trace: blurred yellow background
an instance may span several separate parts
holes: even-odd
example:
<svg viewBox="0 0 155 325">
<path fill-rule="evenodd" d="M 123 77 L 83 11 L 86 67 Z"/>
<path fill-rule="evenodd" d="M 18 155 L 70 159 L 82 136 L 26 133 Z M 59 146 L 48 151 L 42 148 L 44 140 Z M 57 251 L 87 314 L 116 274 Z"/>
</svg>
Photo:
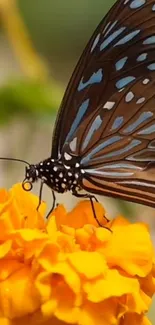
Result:
<svg viewBox="0 0 155 325">
<path fill-rule="evenodd" d="M 36 163 L 48 157 L 51 151 L 52 131 L 57 111 L 71 74 L 80 55 L 89 38 L 97 25 L 114 2 L 113 0 L 80 0 L 76 1 L 68 0 L 0 0 L 0 127 L 0 157 L 10 157 L 24 159 L 31 163 Z M 135 218 L 150 224 L 152 231 L 152 235 L 154 238 L 155 213 L 154 209 L 134 204 L 107 198 L 101 198 L 102 201 L 107 211 L 107 215 L 111 217 L 121 213 L 130 218 Z M 15 183 L 20 182 L 24 179 L 25 168 L 24 164 L 13 162 L 0 161 L 0 187 L 10 187 Z M 64 202 L 69 208 L 73 206 L 76 200 L 69 194 L 57 195 L 59 202 Z M 51 196 L 50 190 L 46 189 L 44 193 L 44 198 L 50 206 Z M 39 183 L 33 188 L 36 193 L 39 191 Z"/>
</svg>

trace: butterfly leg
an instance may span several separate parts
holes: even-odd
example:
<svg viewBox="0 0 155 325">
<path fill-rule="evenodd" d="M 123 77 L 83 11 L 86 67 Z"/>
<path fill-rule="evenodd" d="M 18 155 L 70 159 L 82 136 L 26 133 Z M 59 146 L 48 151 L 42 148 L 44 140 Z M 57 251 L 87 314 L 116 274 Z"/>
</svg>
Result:
<svg viewBox="0 0 155 325">
<path fill-rule="evenodd" d="M 44 182 L 42 179 L 39 192 L 39 200 L 37 208 L 37 212 L 38 211 L 41 204 L 42 198 L 42 194 Z M 55 206 L 56 199 L 54 191 L 52 189 L 52 193 L 53 201 L 52 207 L 48 213 L 46 217 L 46 219 L 47 219 L 53 210 Z"/>
<path fill-rule="evenodd" d="M 94 206 L 93 199 L 97 202 L 98 202 L 97 198 L 93 195 L 89 194 L 81 194 L 76 191 L 74 191 L 73 194 L 74 195 L 77 197 L 82 198 L 88 198 L 90 201 L 94 217 L 99 226 L 107 229 L 111 231 L 108 227 L 103 227 L 105 226 L 101 225 L 97 218 Z M 108 223 L 109 219 L 107 218 L 106 218 L 105 214 L 104 217 Z"/>
<path fill-rule="evenodd" d="M 81 194 L 75 191 L 74 190 L 73 195 L 77 196 L 75 197 L 84 198 L 88 198 L 90 201 L 94 217 L 99 226 L 103 227 L 102 226 L 98 220 L 96 214 L 93 201 L 94 199 L 97 203 L 98 201 L 94 195 L 86 194 Z"/>
<path fill-rule="evenodd" d="M 52 189 L 53 202 L 52 207 L 48 213 L 46 217 L 47 220 L 50 214 L 51 214 L 55 207 L 56 197 L 55 198 L 55 193 Z"/>
<path fill-rule="evenodd" d="M 42 194 L 44 182 L 42 179 L 41 182 L 39 193 L 39 200 L 37 208 L 36 207 L 37 211 L 38 211 L 41 204 L 42 196 Z"/>
</svg>

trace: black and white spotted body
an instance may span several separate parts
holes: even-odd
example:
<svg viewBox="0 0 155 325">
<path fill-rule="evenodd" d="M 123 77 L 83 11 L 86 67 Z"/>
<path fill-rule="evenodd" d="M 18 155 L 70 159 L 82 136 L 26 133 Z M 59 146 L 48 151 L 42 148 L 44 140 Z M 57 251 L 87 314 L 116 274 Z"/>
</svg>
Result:
<svg viewBox="0 0 155 325">
<path fill-rule="evenodd" d="M 23 183 L 23 184 L 28 183 L 32 184 L 33 183 L 40 179 L 44 183 L 50 188 L 55 191 L 59 193 L 63 193 L 67 191 L 71 191 L 72 193 L 76 195 L 76 194 L 80 189 L 79 182 L 81 175 L 79 167 L 79 164 L 77 164 L 76 165 L 72 167 L 67 166 L 63 165 L 60 161 L 49 158 L 35 165 L 31 163 L 29 167 L 26 167 L 26 172 L 25 179 Z"/>
</svg>

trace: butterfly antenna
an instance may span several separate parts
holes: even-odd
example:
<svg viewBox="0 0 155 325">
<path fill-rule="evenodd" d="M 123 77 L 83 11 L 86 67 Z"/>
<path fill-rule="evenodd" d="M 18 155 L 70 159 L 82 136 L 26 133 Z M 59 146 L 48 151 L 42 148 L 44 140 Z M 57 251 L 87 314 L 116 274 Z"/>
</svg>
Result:
<svg viewBox="0 0 155 325">
<path fill-rule="evenodd" d="M 15 161 L 20 162 L 27 164 L 29 166 L 31 165 L 26 161 L 21 159 L 11 158 L 0 157 L 0 160 Z"/>
</svg>

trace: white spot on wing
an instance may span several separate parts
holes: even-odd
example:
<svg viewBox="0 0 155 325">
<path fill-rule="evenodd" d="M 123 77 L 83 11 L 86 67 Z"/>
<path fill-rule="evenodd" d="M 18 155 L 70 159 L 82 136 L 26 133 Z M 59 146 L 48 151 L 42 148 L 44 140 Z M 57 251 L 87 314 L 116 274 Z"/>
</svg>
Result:
<svg viewBox="0 0 155 325">
<path fill-rule="evenodd" d="M 67 160 L 71 160 L 72 158 L 72 156 L 65 152 L 64 154 L 64 158 Z"/>
<path fill-rule="evenodd" d="M 103 107 L 104 108 L 110 110 L 112 109 L 115 104 L 115 102 L 107 101 Z"/>
<path fill-rule="evenodd" d="M 125 97 L 125 101 L 127 102 L 130 102 L 134 97 L 134 95 L 132 91 L 130 91 L 130 93 L 129 91 Z"/>
<path fill-rule="evenodd" d="M 118 92 L 121 92 L 126 88 L 124 87 L 120 89 L 119 88 Z"/>
<path fill-rule="evenodd" d="M 150 80 L 147 78 L 145 78 L 142 83 L 145 85 L 149 83 Z"/>
<path fill-rule="evenodd" d="M 145 97 L 143 97 L 139 98 L 136 102 L 136 104 L 140 104 L 144 102 L 145 101 Z"/>
<path fill-rule="evenodd" d="M 69 145 L 70 149 L 74 152 L 76 149 L 77 141 L 77 137 L 75 137 L 70 143 Z"/>
</svg>

